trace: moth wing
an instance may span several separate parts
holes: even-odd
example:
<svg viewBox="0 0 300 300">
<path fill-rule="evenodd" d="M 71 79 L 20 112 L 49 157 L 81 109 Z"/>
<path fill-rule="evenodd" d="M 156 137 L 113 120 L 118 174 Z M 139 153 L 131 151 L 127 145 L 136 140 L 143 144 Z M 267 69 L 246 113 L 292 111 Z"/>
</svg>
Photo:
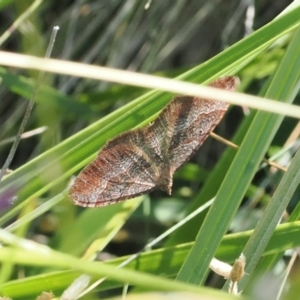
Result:
<svg viewBox="0 0 300 300">
<path fill-rule="evenodd" d="M 100 152 L 95 160 L 82 170 L 75 180 L 69 191 L 69 195 L 75 204 L 86 207 L 93 207 L 109 205 L 124 200 L 129 199 L 148 192 L 155 188 L 155 178 L 158 176 L 157 171 L 151 164 L 147 156 L 142 149 L 133 144 L 128 138 L 127 134 L 135 132 L 128 132 L 110 141 Z"/>
<path fill-rule="evenodd" d="M 194 97 L 184 96 L 180 97 L 176 97 L 165 109 L 160 117 L 166 120 L 169 120 L 170 128 L 172 128 L 172 132 L 170 136 L 168 148 L 169 158 L 174 171 L 187 161 L 202 144 L 208 136 L 220 122 L 228 107 L 227 103 Z M 218 79 L 210 84 L 210 86 L 230 90 L 235 90 L 237 82 L 236 77 L 224 77 Z"/>
</svg>

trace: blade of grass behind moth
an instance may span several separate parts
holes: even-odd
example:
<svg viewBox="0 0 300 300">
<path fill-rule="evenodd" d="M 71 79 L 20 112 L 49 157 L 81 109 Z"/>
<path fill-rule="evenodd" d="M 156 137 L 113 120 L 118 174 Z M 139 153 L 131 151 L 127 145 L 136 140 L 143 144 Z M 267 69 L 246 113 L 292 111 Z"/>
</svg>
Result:
<svg viewBox="0 0 300 300">
<path fill-rule="evenodd" d="M 188 213 L 192 212 L 196 209 L 201 206 L 210 199 L 215 196 L 216 192 L 220 186 L 238 150 L 228 147 L 227 147 L 224 153 L 217 163 L 213 170 L 209 173 L 208 177 L 204 182 L 203 186 L 193 201 L 188 209 Z M 188 242 L 194 240 L 197 234 L 199 226 L 203 223 L 206 213 L 202 213 L 197 216 L 185 224 L 171 236 L 166 245 L 175 245 L 181 243 Z M 251 124 L 253 120 L 255 113 L 253 110 L 248 116 L 244 118 L 242 123 L 239 127 L 235 135 L 232 140 L 237 145 L 241 144 L 242 140 Z"/>
<path fill-rule="evenodd" d="M 57 237 L 60 241 L 57 250 L 74 255 L 81 255 L 86 251 L 85 256 L 87 259 L 92 260 L 96 254 L 103 250 L 103 249 L 111 240 L 124 224 L 139 204 L 144 200 L 145 196 L 141 196 L 131 201 L 127 201 L 108 206 L 91 209 L 87 209 L 79 215 L 77 219 L 62 230 L 58 230 Z"/>
<path fill-rule="evenodd" d="M 18 201 L 14 203 L 13 208 L 29 197 L 37 196 L 48 190 L 62 180 L 68 177 L 74 172 L 79 169 L 93 158 L 101 146 L 109 139 L 121 132 L 136 126 L 146 119 L 157 113 L 171 99 L 170 94 L 162 92 L 152 91 L 139 98 L 95 123 L 39 156 L 6 177 L 1 184 L 0 193 L 3 193 L 9 190 L 15 190 L 26 184 L 19 193 L 18 197 Z M 189 71 L 180 76 L 180 79 L 184 79 L 192 82 L 202 82 L 219 74 L 223 74 L 231 68 L 237 69 L 245 57 L 254 56 L 270 45 L 273 41 L 299 24 L 298 14 L 300 13 L 300 6 L 280 18 L 265 26 L 245 39 L 234 45 L 210 60 L 204 64 Z M 0 218 L 0 224 L 6 221 L 17 212 L 13 211 Z M 51 174 L 51 170 L 58 169 L 62 170 L 61 174 L 54 173 L 51 180 L 45 177 L 45 173 Z M 19 206 L 16 211 L 20 210 Z"/>
<path fill-rule="evenodd" d="M 88 107 L 84 104 L 76 101 L 71 97 L 67 95 L 63 95 L 54 88 L 48 86 L 44 84 L 41 84 L 40 88 L 35 100 L 38 104 L 43 105 L 51 105 L 58 109 L 65 114 L 69 114 L 71 109 L 72 114 L 74 114 L 79 118 L 86 118 L 92 116 L 96 114 L 92 109 Z M 2 67 L 0 67 L 0 74 L 2 81 L 1 83 L 5 86 L 11 91 L 25 98 L 30 98 L 31 92 L 34 86 L 34 82 L 30 79 L 24 76 L 15 74 L 9 70 Z"/>
<path fill-rule="evenodd" d="M 242 200 L 275 134 L 284 117 L 264 112 L 258 112 L 242 143 L 218 192 L 215 201 L 210 209 L 202 226 L 197 236 L 194 246 L 189 254 L 178 275 L 177 280 L 198 284 L 204 280 L 210 262 L 218 246 Z M 274 99 L 285 99 L 280 101 L 291 103 L 293 99 L 290 94 L 294 92 L 296 83 L 299 78 L 298 72 L 300 68 L 297 62 L 298 56 L 294 57 L 294 64 L 290 69 L 286 69 L 286 73 L 281 77 L 275 76 L 268 91 L 267 96 Z M 281 69 L 286 67 L 281 65 L 276 74 L 281 73 Z"/>
</svg>

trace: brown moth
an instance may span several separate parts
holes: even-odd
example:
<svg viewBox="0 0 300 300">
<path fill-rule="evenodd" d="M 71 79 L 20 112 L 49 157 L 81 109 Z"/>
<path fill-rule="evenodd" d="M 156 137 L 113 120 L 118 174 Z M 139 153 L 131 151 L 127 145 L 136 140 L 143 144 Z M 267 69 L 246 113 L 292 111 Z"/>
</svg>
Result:
<svg viewBox="0 0 300 300">
<path fill-rule="evenodd" d="M 228 107 L 227 103 L 189 96 L 180 96 L 173 99 L 160 114 L 154 122 L 146 127 L 124 133 L 111 140 L 103 147 L 94 161 L 84 168 L 75 180 L 69 191 L 69 196 L 75 204 L 85 207 L 95 207 L 104 206 L 135 197 L 142 194 L 147 193 L 155 189 L 161 189 L 171 195 L 173 173 L 191 157 L 221 120 Z M 223 77 L 212 82 L 209 86 L 234 91 L 237 84 L 237 77 Z"/>
</svg>

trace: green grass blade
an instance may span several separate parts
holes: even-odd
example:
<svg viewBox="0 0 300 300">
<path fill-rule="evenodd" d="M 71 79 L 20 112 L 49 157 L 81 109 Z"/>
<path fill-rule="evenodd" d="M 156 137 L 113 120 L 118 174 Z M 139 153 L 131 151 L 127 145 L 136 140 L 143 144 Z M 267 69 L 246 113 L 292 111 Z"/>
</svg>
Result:
<svg viewBox="0 0 300 300">
<path fill-rule="evenodd" d="M 261 256 L 263 251 L 271 236 L 273 231 L 280 220 L 300 181 L 299 164 L 300 154 L 298 150 L 290 165 L 287 172 L 285 173 L 272 198 L 261 220 L 255 230 L 253 235 L 245 247 L 244 252 L 249 261 L 246 270 L 247 273 L 252 274 Z M 300 33 L 300 29 L 298 29 L 295 34 L 277 71 L 265 96 L 273 96 L 277 92 L 280 98 L 293 99 L 298 91 L 299 90 L 300 76 L 300 59 L 298 53 L 300 53 L 300 47 L 299 43 Z M 240 286 L 243 290 L 251 276 L 247 276 L 241 280 Z M 286 85 L 282 83 L 286 81 Z"/>
<path fill-rule="evenodd" d="M 176 279 L 187 282 L 199 284 L 204 280 L 209 264 L 219 244 L 239 206 L 241 201 L 245 194 L 277 130 L 283 119 L 283 117 L 262 112 L 258 112 L 238 151 L 218 192 L 215 200 L 197 236 L 195 244 L 185 262 Z M 299 79 L 299 72 L 300 68 L 298 60 L 298 56 L 293 56 L 293 61 L 287 62 L 284 58 L 276 74 L 268 91 L 266 96 L 275 99 L 283 99 L 287 103 L 292 101 L 295 94 L 295 84 Z M 282 80 L 281 73 L 284 68 L 285 73 L 285 78 L 290 80 L 287 82 Z"/>
<path fill-rule="evenodd" d="M 246 276 L 240 281 L 239 286 L 243 290 L 250 279 L 256 276 L 253 273 L 262 255 L 264 250 L 268 243 L 275 229 L 294 193 L 300 182 L 300 172 L 299 168 L 300 160 L 300 151 L 298 150 L 296 155 L 293 159 L 290 167 L 282 179 L 278 187 L 261 220 L 256 227 L 254 232 L 243 251 L 244 254 L 249 261 L 246 267 L 246 273 L 251 275 L 250 276 Z"/>
<path fill-rule="evenodd" d="M 208 295 L 222 299 L 230 299 L 231 297 L 227 294 L 212 290 L 207 288 L 205 289 L 184 283 L 180 284 L 171 280 L 158 277 L 131 270 L 121 269 L 117 269 L 113 266 L 99 262 L 90 262 L 75 258 L 70 255 L 61 253 L 43 245 L 23 239 L 18 238 L 15 236 L 4 230 L 0 230 L 0 239 L 5 243 L 10 244 L 16 248 L 3 247 L 0 251 L 0 259 L 7 262 L 12 261 L 26 265 L 34 265 L 38 266 L 42 265 L 52 267 L 74 269 L 84 273 L 100 277 L 104 277 L 109 276 L 111 279 L 158 290 L 171 291 L 182 291 Z"/>
<path fill-rule="evenodd" d="M 12 281 L 1 285 L 0 289 L 3 294 L 8 295 L 14 298 L 19 298 L 36 295 L 43 291 L 52 290 L 56 295 L 68 286 L 74 279 L 78 277 L 81 273 L 77 271 L 56 271 Z M 158 275 L 163 274 L 168 277 L 174 276 L 178 271 L 188 253 L 194 243 L 187 243 L 173 247 L 154 250 L 145 252 L 140 255 L 137 260 L 131 262 L 126 268 Z M 300 246 L 300 239 L 298 239 L 300 221 L 279 225 L 274 232 L 272 237 L 265 250 L 264 255 L 269 256 L 274 253 L 277 253 L 291 248 Z M 231 234 L 224 237 L 216 254 L 217 258 L 223 261 L 232 262 L 240 253 L 252 234 L 253 230 L 235 234 Z M 98 292 L 113 288 L 119 287 L 123 284 L 108 279 L 97 288 Z M 107 261 L 106 263 L 113 266 L 117 266 L 129 257 L 122 257 Z M 93 281 L 100 277 L 94 276 Z M 0 251 L 0 260 L 1 258 L 1 249 Z"/>
</svg>

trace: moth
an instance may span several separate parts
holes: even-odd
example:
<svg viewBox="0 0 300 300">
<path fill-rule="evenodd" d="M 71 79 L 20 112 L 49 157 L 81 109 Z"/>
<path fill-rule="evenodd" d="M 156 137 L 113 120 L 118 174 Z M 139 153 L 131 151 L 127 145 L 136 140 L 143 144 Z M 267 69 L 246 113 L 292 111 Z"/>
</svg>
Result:
<svg viewBox="0 0 300 300">
<path fill-rule="evenodd" d="M 177 96 L 162 111 L 153 123 L 143 128 L 126 132 L 110 140 L 101 150 L 95 160 L 82 170 L 75 180 L 70 189 L 69 196 L 75 204 L 85 207 L 96 207 L 108 205 L 159 189 L 171 194 L 174 172 L 186 162 L 191 157 L 221 120 L 228 107 L 227 103 L 202 98 L 186 96 Z M 231 91 L 235 90 L 238 78 L 229 76 L 218 79 L 211 83 L 210 86 Z"/>
</svg>

